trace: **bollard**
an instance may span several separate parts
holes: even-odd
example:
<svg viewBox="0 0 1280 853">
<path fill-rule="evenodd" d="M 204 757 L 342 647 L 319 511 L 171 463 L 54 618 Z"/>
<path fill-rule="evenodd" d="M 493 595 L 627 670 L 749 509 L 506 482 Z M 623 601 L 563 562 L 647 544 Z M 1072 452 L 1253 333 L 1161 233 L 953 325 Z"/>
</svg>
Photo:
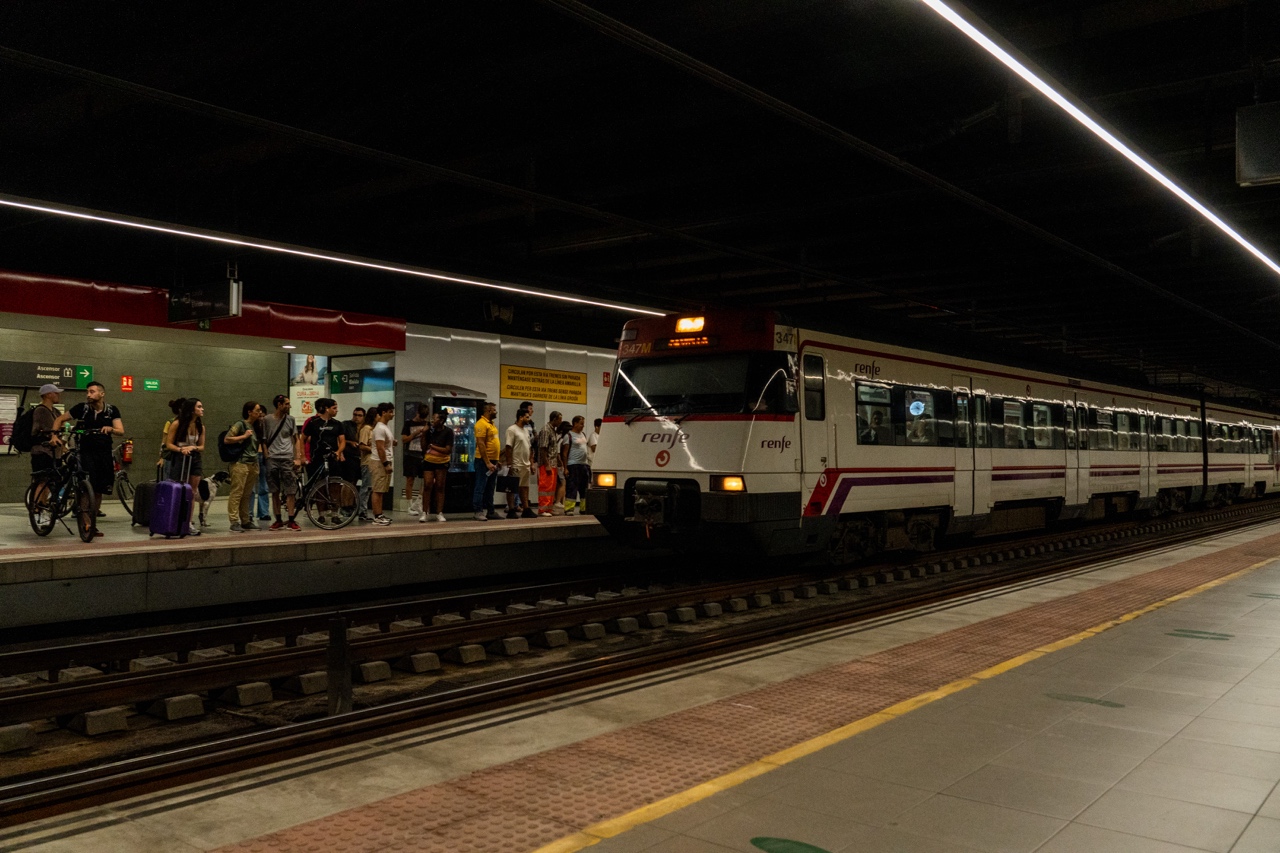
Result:
<svg viewBox="0 0 1280 853">
<path fill-rule="evenodd" d="M 340 617 L 336 617 L 329 620 L 329 635 L 327 667 L 328 681 L 328 715 L 332 716 L 351 712 L 353 705 L 353 693 L 350 657 L 347 635 L 347 619 Z"/>
</svg>

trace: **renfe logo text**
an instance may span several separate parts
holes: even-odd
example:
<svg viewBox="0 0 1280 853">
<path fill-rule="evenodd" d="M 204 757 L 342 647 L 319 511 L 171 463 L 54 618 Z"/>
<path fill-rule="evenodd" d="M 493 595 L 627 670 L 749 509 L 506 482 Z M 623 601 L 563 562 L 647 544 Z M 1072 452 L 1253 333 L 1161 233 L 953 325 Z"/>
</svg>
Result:
<svg viewBox="0 0 1280 853">
<path fill-rule="evenodd" d="M 655 433 L 647 433 L 642 434 L 641 439 L 641 443 L 653 443 L 673 445 L 677 443 L 686 443 L 689 435 L 682 433 L 661 432 Z"/>
<path fill-rule="evenodd" d="M 768 450 L 777 449 L 780 453 L 784 452 L 792 446 L 792 441 L 785 437 L 780 439 L 765 439 L 761 441 L 761 448 Z"/>
</svg>

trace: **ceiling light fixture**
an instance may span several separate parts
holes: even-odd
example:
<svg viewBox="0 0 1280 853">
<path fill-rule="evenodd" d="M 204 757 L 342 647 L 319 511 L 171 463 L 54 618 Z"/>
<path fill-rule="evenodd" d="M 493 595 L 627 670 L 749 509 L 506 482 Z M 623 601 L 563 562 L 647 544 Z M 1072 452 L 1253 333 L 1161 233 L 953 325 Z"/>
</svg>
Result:
<svg viewBox="0 0 1280 853">
<path fill-rule="evenodd" d="M 91 330 L 97 332 L 104 333 L 112 331 L 108 328 L 104 327 L 96 327 Z"/>
<path fill-rule="evenodd" d="M 1280 276 L 1279 265 L 1205 205 L 1181 187 L 1105 126 L 1101 118 L 1092 115 L 1068 96 L 1067 90 L 1038 68 L 1033 71 L 1029 60 L 1013 55 L 1018 52 L 1011 46 L 1001 46 L 995 42 L 999 37 L 980 20 L 967 11 L 963 14 L 940 0 L 920 0 L 950 23 L 1111 147 L 1159 183 L 1273 271 Z"/>
<path fill-rule="evenodd" d="M 48 214 L 171 235 L 331 262 L 351 266 L 513 293 L 524 296 L 585 305 L 628 313 L 661 316 L 666 312 L 622 304 L 565 295 L 553 292 L 450 275 L 418 267 L 392 265 L 357 256 L 322 252 L 294 245 L 247 238 L 211 230 L 176 226 L 166 223 L 118 214 L 112 214 L 0 193 L 0 205 Z"/>
<path fill-rule="evenodd" d="M 298 348 L 296 346 L 292 345 L 282 345 L 283 350 L 284 349 L 291 350 Z"/>
</svg>

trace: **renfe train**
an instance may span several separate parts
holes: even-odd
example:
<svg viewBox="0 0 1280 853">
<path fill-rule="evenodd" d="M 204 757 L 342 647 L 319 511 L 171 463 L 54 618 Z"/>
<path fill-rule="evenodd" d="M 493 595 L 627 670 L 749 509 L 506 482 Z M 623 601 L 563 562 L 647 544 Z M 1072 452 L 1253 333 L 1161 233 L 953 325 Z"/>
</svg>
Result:
<svg viewBox="0 0 1280 853">
<path fill-rule="evenodd" d="M 586 506 L 613 535 L 625 541 L 688 548 L 725 548 L 765 555 L 825 552 L 839 563 L 885 550 L 929 550 L 947 533 L 995 534 L 1038 528 L 1060 519 L 1098 519 L 1138 511 L 1175 512 L 1189 505 L 1252 498 L 1280 488 L 1280 420 L 1277 416 L 1183 398 L 875 343 L 788 326 L 772 313 L 740 311 L 631 320 L 624 328 Z"/>
</svg>

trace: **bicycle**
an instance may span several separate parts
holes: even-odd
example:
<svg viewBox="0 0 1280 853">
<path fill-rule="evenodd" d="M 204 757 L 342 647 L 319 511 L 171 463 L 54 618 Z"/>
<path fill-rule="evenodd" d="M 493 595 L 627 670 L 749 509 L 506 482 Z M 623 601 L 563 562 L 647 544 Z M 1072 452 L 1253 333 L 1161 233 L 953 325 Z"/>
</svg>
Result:
<svg viewBox="0 0 1280 853">
<path fill-rule="evenodd" d="M 323 458 L 322 467 L 314 476 L 306 477 L 300 488 L 300 495 L 305 513 L 310 522 L 321 529 L 336 530 L 347 526 L 356 518 L 359 506 L 357 490 L 351 483 L 330 471 L 331 463 L 336 460 L 336 453 L 326 449 Z"/>
<path fill-rule="evenodd" d="M 116 447 L 112 453 L 114 471 L 115 469 L 113 490 L 129 517 L 133 517 L 133 505 L 136 488 L 129 478 L 128 473 L 124 466 L 122 454 L 123 445 Z"/>
<path fill-rule="evenodd" d="M 94 508 L 94 492 L 87 473 L 81 463 L 78 439 L 85 431 L 65 428 L 62 434 L 68 449 L 53 469 L 40 472 L 34 476 L 24 499 L 32 529 L 38 536 L 47 536 L 56 524 L 74 510 L 79 535 L 84 543 L 92 542 L 97 514 Z"/>
</svg>

